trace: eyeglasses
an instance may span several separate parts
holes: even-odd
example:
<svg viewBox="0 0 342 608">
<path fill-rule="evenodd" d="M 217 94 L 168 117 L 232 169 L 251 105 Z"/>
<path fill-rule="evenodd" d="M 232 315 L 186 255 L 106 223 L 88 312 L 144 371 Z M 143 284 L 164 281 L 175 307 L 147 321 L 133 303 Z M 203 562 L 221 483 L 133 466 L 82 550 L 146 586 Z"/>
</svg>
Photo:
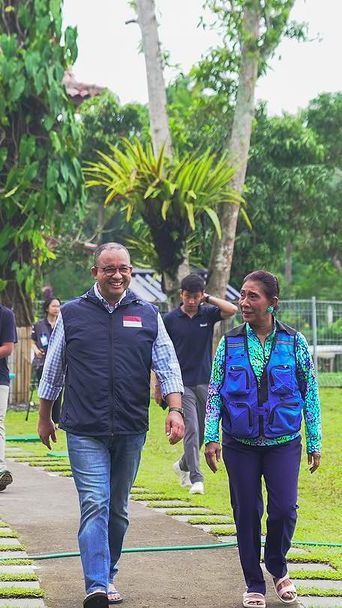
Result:
<svg viewBox="0 0 342 608">
<path fill-rule="evenodd" d="M 105 267 L 95 266 L 95 267 L 102 271 L 106 276 L 110 276 L 115 275 L 117 271 L 122 275 L 126 275 L 130 273 L 132 271 L 133 267 L 130 265 L 122 265 L 118 267 L 107 266 Z"/>
</svg>

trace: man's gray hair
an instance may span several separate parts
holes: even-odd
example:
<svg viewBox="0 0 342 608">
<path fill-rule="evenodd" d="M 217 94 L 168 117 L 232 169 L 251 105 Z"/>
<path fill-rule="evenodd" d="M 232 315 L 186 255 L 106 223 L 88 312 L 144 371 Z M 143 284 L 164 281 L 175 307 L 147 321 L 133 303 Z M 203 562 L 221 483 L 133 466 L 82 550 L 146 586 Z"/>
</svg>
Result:
<svg viewBox="0 0 342 608">
<path fill-rule="evenodd" d="M 108 250 L 124 250 L 127 254 L 130 260 L 130 254 L 127 248 L 123 245 L 119 243 L 115 242 L 110 242 L 108 243 L 104 243 L 98 246 L 95 251 L 94 254 L 94 264 L 96 267 L 98 260 L 98 259 L 103 251 Z"/>
</svg>

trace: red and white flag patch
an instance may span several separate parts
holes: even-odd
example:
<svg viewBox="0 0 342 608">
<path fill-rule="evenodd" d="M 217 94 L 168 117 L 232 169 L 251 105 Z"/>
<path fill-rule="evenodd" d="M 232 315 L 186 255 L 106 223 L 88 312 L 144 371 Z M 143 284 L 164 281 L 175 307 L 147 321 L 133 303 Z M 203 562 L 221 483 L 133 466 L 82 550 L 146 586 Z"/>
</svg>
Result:
<svg viewBox="0 0 342 608">
<path fill-rule="evenodd" d="M 123 316 L 123 327 L 142 327 L 142 322 L 141 317 L 137 316 Z"/>
</svg>

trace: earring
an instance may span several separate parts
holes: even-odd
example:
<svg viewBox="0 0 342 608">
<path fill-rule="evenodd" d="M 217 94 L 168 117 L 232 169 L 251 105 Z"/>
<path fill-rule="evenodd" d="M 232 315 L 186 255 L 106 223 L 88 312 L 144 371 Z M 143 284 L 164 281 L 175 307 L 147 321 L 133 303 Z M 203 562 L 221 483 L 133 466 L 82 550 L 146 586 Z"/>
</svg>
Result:
<svg viewBox="0 0 342 608">
<path fill-rule="evenodd" d="M 271 313 L 275 312 L 274 311 L 274 307 L 270 305 L 270 306 L 267 307 L 266 312 Z"/>
</svg>

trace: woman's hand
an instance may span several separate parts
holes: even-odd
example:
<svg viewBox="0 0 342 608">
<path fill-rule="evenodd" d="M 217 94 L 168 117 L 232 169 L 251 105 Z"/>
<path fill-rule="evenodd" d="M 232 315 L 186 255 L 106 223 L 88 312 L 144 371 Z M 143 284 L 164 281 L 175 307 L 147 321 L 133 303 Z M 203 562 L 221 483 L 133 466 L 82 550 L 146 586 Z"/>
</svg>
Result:
<svg viewBox="0 0 342 608">
<path fill-rule="evenodd" d="M 37 358 L 43 358 L 45 355 L 45 351 L 42 349 L 37 348 L 39 347 L 34 347 L 34 353 Z"/>
<path fill-rule="evenodd" d="M 215 442 L 208 442 L 205 447 L 205 456 L 207 464 L 214 474 L 218 469 L 217 463 L 221 460 L 221 447 L 219 443 Z"/>
<path fill-rule="evenodd" d="M 321 454 L 318 452 L 315 452 L 308 454 L 308 461 L 310 473 L 314 473 L 318 468 L 320 465 L 321 458 Z"/>
</svg>

